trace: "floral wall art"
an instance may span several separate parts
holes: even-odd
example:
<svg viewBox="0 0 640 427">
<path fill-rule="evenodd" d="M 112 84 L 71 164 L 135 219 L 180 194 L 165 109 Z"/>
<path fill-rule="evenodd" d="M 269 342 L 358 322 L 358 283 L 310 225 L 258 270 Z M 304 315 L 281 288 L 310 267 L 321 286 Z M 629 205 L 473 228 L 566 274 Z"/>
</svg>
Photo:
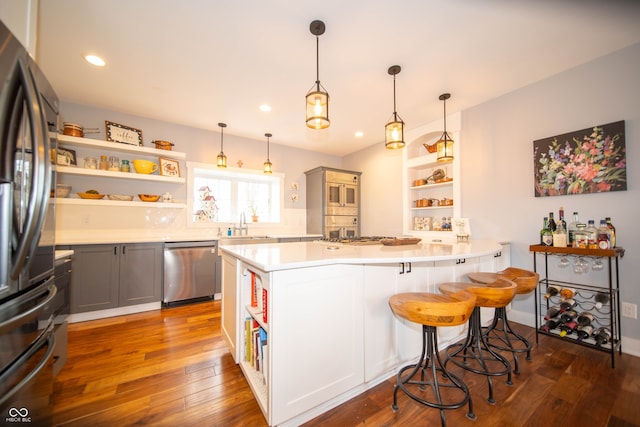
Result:
<svg viewBox="0 0 640 427">
<path fill-rule="evenodd" d="M 627 189 L 626 174 L 625 121 L 611 123 L 534 141 L 534 189 L 536 197 L 595 193 L 615 191 L 623 191 Z"/>
</svg>

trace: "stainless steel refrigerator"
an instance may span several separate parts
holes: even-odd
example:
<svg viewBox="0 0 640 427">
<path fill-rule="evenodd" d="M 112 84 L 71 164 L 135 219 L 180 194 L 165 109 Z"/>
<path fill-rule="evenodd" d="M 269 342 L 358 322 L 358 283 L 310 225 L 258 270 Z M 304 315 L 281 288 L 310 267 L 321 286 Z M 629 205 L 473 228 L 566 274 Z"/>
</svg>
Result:
<svg viewBox="0 0 640 427">
<path fill-rule="evenodd" d="M 58 100 L 55 93 L 26 51 L 1 21 L 0 23 L 0 349 L 0 421 L 9 424 L 26 422 L 32 425 L 50 425 L 51 403 L 53 388 L 53 364 L 55 344 L 52 306 L 57 291 L 54 280 L 55 211 L 50 194 L 55 178 L 51 160 L 51 148 L 56 142 L 55 132 L 51 141 L 49 132 L 57 129 Z"/>
</svg>

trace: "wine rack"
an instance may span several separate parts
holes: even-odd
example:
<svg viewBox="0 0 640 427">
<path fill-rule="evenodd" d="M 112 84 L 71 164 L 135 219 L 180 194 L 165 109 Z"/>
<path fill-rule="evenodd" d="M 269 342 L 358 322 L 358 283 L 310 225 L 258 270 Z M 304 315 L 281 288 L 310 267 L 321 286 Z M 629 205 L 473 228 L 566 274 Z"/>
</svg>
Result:
<svg viewBox="0 0 640 427">
<path fill-rule="evenodd" d="M 611 353 L 611 367 L 615 368 L 615 351 L 622 353 L 620 324 L 621 324 L 618 262 L 624 255 L 624 248 L 616 248 L 608 250 L 575 248 L 562 248 L 539 245 L 531 245 L 530 249 L 534 257 L 534 270 L 540 273 L 540 282 L 535 291 L 535 301 L 536 343 L 539 335 L 545 335 L 564 340 L 570 340 L 576 344 Z M 550 277 L 550 270 L 549 266 L 550 258 L 563 257 L 567 256 L 586 257 L 593 259 L 601 259 L 606 269 L 606 279 L 604 283 L 598 282 L 587 284 L 567 281 L 555 280 Z M 576 311 L 578 315 L 585 312 L 590 312 L 593 316 L 591 323 L 595 332 L 600 328 L 606 328 L 609 336 L 606 340 L 592 336 L 581 338 L 575 331 L 569 332 L 564 335 L 560 327 L 562 323 L 550 329 L 543 329 L 546 323 L 545 316 L 548 310 L 552 307 L 560 305 L 568 300 L 575 306 L 569 308 Z M 541 272 L 538 271 L 538 257 L 543 259 L 544 264 Z"/>
</svg>

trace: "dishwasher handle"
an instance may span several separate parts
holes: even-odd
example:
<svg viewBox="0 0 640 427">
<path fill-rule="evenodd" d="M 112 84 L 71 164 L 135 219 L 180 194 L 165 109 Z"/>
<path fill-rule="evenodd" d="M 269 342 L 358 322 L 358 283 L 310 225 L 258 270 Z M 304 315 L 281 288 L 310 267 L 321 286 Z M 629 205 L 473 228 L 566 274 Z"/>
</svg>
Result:
<svg viewBox="0 0 640 427">
<path fill-rule="evenodd" d="M 187 242 L 167 242 L 163 245 L 165 250 L 170 249 L 189 248 L 212 247 L 212 253 L 214 253 L 217 246 L 217 241 L 191 241 Z"/>
</svg>

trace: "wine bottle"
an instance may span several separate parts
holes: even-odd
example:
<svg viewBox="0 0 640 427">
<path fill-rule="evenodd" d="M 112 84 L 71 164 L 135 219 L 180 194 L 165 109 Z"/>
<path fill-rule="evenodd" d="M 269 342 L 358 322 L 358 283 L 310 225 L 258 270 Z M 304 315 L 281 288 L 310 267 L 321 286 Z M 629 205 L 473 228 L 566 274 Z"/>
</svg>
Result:
<svg viewBox="0 0 640 427">
<path fill-rule="evenodd" d="M 557 225 L 562 225 L 563 228 L 566 232 L 567 226 L 564 216 L 564 208 L 561 206 L 559 210 L 559 216 L 558 220 Z"/>
<path fill-rule="evenodd" d="M 549 213 L 548 222 L 548 227 L 551 232 L 554 232 L 556 229 L 556 223 L 554 219 L 554 215 L 553 212 L 551 212 Z"/>
<path fill-rule="evenodd" d="M 560 296 L 564 299 L 570 299 L 574 297 L 576 292 L 575 293 L 575 289 L 569 288 L 562 288 L 560 292 Z"/>
<path fill-rule="evenodd" d="M 578 315 L 578 313 L 574 310 L 567 310 L 563 312 L 562 313 L 560 317 L 561 322 L 565 323 L 568 322 L 573 321 Z"/>
<path fill-rule="evenodd" d="M 610 298 L 608 293 L 602 292 L 597 292 L 594 298 L 596 302 L 595 307 L 598 309 L 602 308 L 602 306 L 608 304 Z"/>
<path fill-rule="evenodd" d="M 607 328 L 603 327 L 602 327 L 593 332 L 593 337 L 595 338 L 596 342 L 596 346 L 600 347 L 605 344 L 606 344 L 610 341 L 611 337 L 611 336 Z"/>
<path fill-rule="evenodd" d="M 605 219 L 607 225 L 611 232 L 611 247 L 614 248 L 616 247 L 616 230 L 611 221 L 611 217 L 606 217 Z"/>
<path fill-rule="evenodd" d="M 578 341 L 581 341 L 591 336 L 593 332 L 593 328 L 594 329 L 592 325 L 579 325 L 576 329 L 576 333 L 578 336 Z"/>
<path fill-rule="evenodd" d="M 571 320 L 571 321 L 560 324 L 559 329 L 560 327 L 560 336 L 563 337 L 569 334 L 573 333 L 573 331 L 577 328 L 578 324 L 575 320 Z"/>
<path fill-rule="evenodd" d="M 553 242 L 553 237 L 551 232 L 548 227 L 548 217 L 544 217 L 543 227 L 540 231 L 540 244 L 544 246 L 551 246 Z"/>
<path fill-rule="evenodd" d="M 577 302 L 573 299 L 565 299 L 567 300 L 562 301 L 560 305 L 561 309 L 564 311 L 570 310 L 570 309 L 574 308 L 577 304 Z"/>
<path fill-rule="evenodd" d="M 558 306 L 551 306 L 547 311 L 545 315 L 544 319 L 547 320 L 557 317 L 561 313 L 562 309 Z"/>
<path fill-rule="evenodd" d="M 591 325 L 592 321 L 593 323 L 594 317 L 590 312 L 584 312 L 580 313 L 576 319 L 579 325 L 584 326 Z"/>
<path fill-rule="evenodd" d="M 547 320 L 544 325 L 541 326 L 540 330 L 546 332 L 548 332 L 553 329 L 557 328 L 560 324 L 561 323 L 559 318 L 552 318 L 548 320 Z"/>
<path fill-rule="evenodd" d="M 545 298 L 550 298 L 554 296 L 556 296 L 560 293 L 561 287 L 556 285 L 548 285 L 547 288 L 547 290 L 545 294 Z"/>
</svg>

